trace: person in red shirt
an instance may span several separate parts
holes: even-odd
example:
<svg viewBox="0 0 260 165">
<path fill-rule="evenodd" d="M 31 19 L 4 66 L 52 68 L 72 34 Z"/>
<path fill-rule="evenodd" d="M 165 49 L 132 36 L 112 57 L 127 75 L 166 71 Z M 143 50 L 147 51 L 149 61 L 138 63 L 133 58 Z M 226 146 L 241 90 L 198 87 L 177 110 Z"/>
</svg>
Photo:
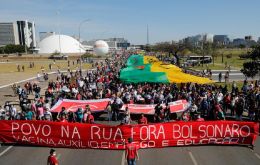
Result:
<svg viewBox="0 0 260 165">
<path fill-rule="evenodd" d="M 88 111 L 89 115 L 88 113 L 87 119 L 87 123 L 92 124 L 94 123 L 94 117 L 91 113 L 91 111 Z"/>
<path fill-rule="evenodd" d="M 148 122 L 146 117 L 145 117 L 143 113 L 142 112 L 141 117 L 138 121 L 138 124 L 147 124 Z"/>
<path fill-rule="evenodd" d="M 133 141 L 133 139 L 131 138 L 128 139 L 128 144 L 126 146 L 125 158 L 126 158 L 128 165 L 136 165 L 136 160 L 139 160 L 138 150 L 139 148 L 136 144 L 132 143 Z"/>
<path fill-rule="evenodd" d="M 47 161 L 47 165 L 58 165 L 59 164 L 57 159 L 56 156 L 56 151 L 53 149 L 50 150 L 50 155 L 48 157 Z"/>
<path fill-rule="evenodd" d="M 63 114 L 59 120 L 59 122 L 62 122 L 67 123 L 68 122 L 66 118 L 66 115 Z"/>
<path fill-rule="evenodd" d="M 199 115 L 198 114 L 196 121 L 205 121 L 204 118 L 203 118 Z"/>
</svg>

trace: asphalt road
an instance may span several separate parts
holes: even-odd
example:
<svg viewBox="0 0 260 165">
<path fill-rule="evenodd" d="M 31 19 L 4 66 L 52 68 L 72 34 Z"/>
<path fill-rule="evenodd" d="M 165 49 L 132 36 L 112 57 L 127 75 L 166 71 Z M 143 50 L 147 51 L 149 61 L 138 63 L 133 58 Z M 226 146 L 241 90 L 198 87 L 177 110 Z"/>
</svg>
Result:
<svg viewBox="0 0 260 165">
<path fill-rule="evenodd" d="M 182 147 L 173 147 L 158 149 L 145 149 L 139 150 L 140 159 L 138 162 L 139 165 L 173 165 L 171 164 L 180 165 L 234 165 L 232 164 L 241 165 L 260 165 L 260 139 L 258 139 L 254 150 L 244 146 L 204 146 Z M 57 154 L 60 165 L 83 164 L 108 165 L 125 165 L 124 155 L 124 151 L 105 150 L 85 149 L 72 149 L 56 148 Z M 1 165 L 36 165 L 46 164 L 47 156 L 48 158 L 49 148 L 45 147 L 8 146 L 2 146 L 0 149 L 0 161 Z"/>
<path fill-rule="evenodd" d="M 174 164 L 187 165 L 230 165 L 234 164 L 239 165 L 260 165 L 260 138 L 256 142 L 256 146 L 254 150 L 244 146 L 200 146 L 178 147 L 172 147 L 157 149 L 145 149 L 139 150 L 140 159 L 137 164 L 140 165 L 170 165 Z M 87 149 L 75 149 L 57 148 L 57 156 L 61 165 L 82 164 L 107 165 L 122 165 L 126 163 L 124 159 L 124 151 L 105 150 Z M 39 165 L 46 164 L 50 148 L 46 147 L 18 146 L 5 145 L 0 146 L 0 165 Z M 15 99 L 9 95 L 13 93 L 12 92 L 11 88 L 2 88 L 0 91 L 0 104 L 2 104 L 6 101 Z M 40 84 L 43 89 L 48 85 L 44 82 Z"/>
<path fill-rule="evenodd" d="M 246 78 L 245 77 L 240 71 L 236 70 L 230 72 L 229 82 L 236 81 L 242 81 Z M 218 77 L 219 73 L 222 72 L 222 82 L 226 81 L 224 79 L 224 78 L 226 71 L 222 70 L 224 71 L 212 71 L 212 75 L 213 73 L 212 77 L 214 81 L 218 81 L 219 80 Z M 250 78 L 248 78 L 248 81 L 253 80 L 260 80 L 258 79 L 260 78 L 258 74 L 255 78 L 254 76 L 254 79 Z"/>
</svg>

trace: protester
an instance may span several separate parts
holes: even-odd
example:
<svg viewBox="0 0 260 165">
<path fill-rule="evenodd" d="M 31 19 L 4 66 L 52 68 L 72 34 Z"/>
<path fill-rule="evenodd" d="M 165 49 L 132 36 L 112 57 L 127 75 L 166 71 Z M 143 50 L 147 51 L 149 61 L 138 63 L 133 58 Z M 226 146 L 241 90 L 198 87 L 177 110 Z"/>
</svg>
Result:
<svg viewBox="0 0 260 165">
<path fill-rule="evenodd" d="M 60 120 L 59 118 L 59 122 L 66 123 L 68 122 L 66 118 L 66 115 L 64 114 L 62 114 Z"/>
<path fill-rule="evenodd" d="M 201 117 L 199 113 L 196 120 L 197 121 L 205 121 L 204 118 Z"/>
<path fill-rule="evenodd" d="M 4 108 L 3 109 L 1 105 L 0 107 L 0 120 L 5 120 L 6 114 L 6 112 Z"/>
<path fill-rule="evenodd" d="M 148 120 L 147 119 L 142 112 L 140 119 L 138 120 L 138 124 L 148 124 Z"/>
<path fill-rule="evenodd" d="M 25 113 L 25 120 L 33 120 L 34 118 L 34 114 L 31 110 L 27 110 Z"/>
<path fill-rule="evenodd" d="M 83 113 L 84 113 L 82 108 L 78 108 L 78 110 L 76 112 L 76 116 L 77 122 L 82 123 L 83 121 L 83 115 L 84 117 Z"/>
<path fill-rule="evenodd" d="M 57 117 L 58 121 L 61 117 L 62 116 L 66 116 L 67 115 L 67 111 L 66 111 L 65 107 L 62 107 L 61 111 L 58 113 Z"/>
<path fill-rule="evenodd" d="M 164 109 L 164 121 L 168 121 L 169 123 L 170 119 L 170 112 L 171 114 L 170 109 L 170 107 L 167 102 Z"/>
<path fill-rule="evenodd" d="M 88 111 L 87 122 L 89 124 L 94 124 L 94 117 L 91 113 L 91 111 Z"/>
<path fill-rule="evenodd" d="M 129 107 L 126 107 L 124 112 L 123 115 L 122 119 L 121 124 L 130 124 L 131 122 L 130 112 L 128 108 Z"/>
<path fill-rule="evenodd" d="M 106 107 L 107 114 L 108 118 L 108 121 L 111 121 L 112 119 L 112 112 L 111 101 L 109 101 L 107 106 Z"/>
<path fill-rule="evenodd" d="M 155 107 L 154 121 L 157 122 L 161 122 L 162 120 L 162 111 L 163 109 L 160 103 L 158 103 Z"/>
<path fill-rule="evenodd" d="M 44 113 L 44 120 L 51 121 L 53 120 L 52 113 L 50 112 L 50 108 L 47 108 L 45 112 Z"/>
<path fill-rule="evenodd" d="M 196 104 L 194 103 L 196 102 L 192 102 L 192 104 L 190 108 L 190 115 L 192 120 L 195 120 L 195 114 L 199 113 L 197 112 L 198 108 Z"/>
<path fill-rule="evenodd" d="M 127 161 L 128 165 L 136 165 L 136 161 L 139 160 L 138 149 L 140 148 L 135 144 L 133 143 L 133 139 L 131 138 L 128 139 L 128 144 L 126 145 L 125 160 Z"/>
<path fill-rule="evenodd" d="M 56 157 L 56 151 L 53 149 L 50 150 L 50 155 L 48 157 L 47 161 L 47 165 L 59 165 L 58 161 Z"/>
</svg>

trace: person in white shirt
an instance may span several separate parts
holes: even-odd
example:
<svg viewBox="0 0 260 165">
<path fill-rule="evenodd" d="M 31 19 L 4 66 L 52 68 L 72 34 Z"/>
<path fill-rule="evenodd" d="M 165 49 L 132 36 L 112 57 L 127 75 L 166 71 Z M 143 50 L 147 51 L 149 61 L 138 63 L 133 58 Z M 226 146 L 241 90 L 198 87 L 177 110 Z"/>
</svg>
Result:
<svg viewBox="0 0 260 165">
<path fill-rule="evenodd" d="M 14 120 L 17 114 L 17 110 L 15 106 L 13 105 L 12 104 L 9 110 L 10 118 L 12 120 Z"/>
<path fill-rule="evenodd" d="M 37 80 L 40 81 L 40 78 L 41 76 L 39 72 L 37 74 Z"/>
<path fill-rule="evenodd" d="M 0 120 L 5 120 L 6 114 L 5 108 L 4 110 L 2 107 L 3 106 L 0 106 Z"/>
<path fill-rule="evenodd" d="M 50 112 L 50 108 L 47 108 L 44 114 L 44 119 L 48 121 L 52 121 L 53 117 L 52 119 L 52 113 Z"/>
<path fill-rule="evenodd" d="M 223 100 L 223 95 L 220 91 L 217 95 L 217 102 L 219 102 Z"/>
</svg>

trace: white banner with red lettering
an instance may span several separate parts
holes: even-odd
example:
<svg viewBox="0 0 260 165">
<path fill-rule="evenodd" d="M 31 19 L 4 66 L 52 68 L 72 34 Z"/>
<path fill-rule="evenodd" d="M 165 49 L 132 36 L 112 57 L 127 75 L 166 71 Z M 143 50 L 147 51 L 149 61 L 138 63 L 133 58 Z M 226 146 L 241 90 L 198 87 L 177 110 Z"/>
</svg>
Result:
<svg viewBox="0 0 260 165">
<path fill-rule="evenodd" d="M 134 143 L 138 144 L 141 148 L 156 148 L 174 146 L 199 145 L 206 145 L 210 144 L 219 145 L 253 145 L 258 135 L 259 125 L 258 123 L 250 122 L 228 121 L 217 121 L 195 122 L 174 122 L 143 125 L 126 125 L 114 126 L 95 124 L 65 123 L 63 122 L 35 121 L 8 121 L 2 120 L 0 123 L 0 141 L 7 143 L 15 143 L 25 145 L 45 146 L 52 147 L 83 148 L 112 149 L 125 149 L 125 143 L 129 137 L 133 137 Z"/>
<path fill-rule="evenodd" d="M 60 100 L 52 107 L 51 112 L 60 112 L 62 107 L 65 107 L 67 111 L 71 111 L 73 112 L 77 111 L 78 108 L 82 108 L 85 109 L 85 106 L 88 104 L 92 112 L 100 112 L 105 111 L 105 109 L 109 101 L 111 101 L 110 99 L 106 99 L 88 100 L 76 100 L 62 99 L 64 100 Z M 139 114 L 143 113 L 149 115 L 153 115 L 155 110 L 154 109 L 156 105 L 154 104 L 149 105 L 147 104 L 124 104 L 121 110 L 124 110 L 126 106 L 127 107 L 128 107 L 131 114 Z M 169 104 L 171 113 L 182 112 L 188 109 L 189 103 L 185 100 L 177 100 L 179 101 L 171 102 Z M 163 107 L 165 106 L 164 104 Z"/>
<path fill-rule="evenodd" d="M 88 104 L 92 112 L 98 112 L 105 111 L 106 106 L 107 106 L 109 101 L 112 101 L 109 99 L 105 99 L 87 100 L 78 100 L 62 99 L 64 100 L 60 100 L 51 108 L 51 112 L 60 112 L 63 106 L 64 107 L 65 107 L 68 112 L 70 111 L 75 112 L 79 109 L 77 108 L 81 108 L 85 109 L 85 106 Z"/>
</svg>

